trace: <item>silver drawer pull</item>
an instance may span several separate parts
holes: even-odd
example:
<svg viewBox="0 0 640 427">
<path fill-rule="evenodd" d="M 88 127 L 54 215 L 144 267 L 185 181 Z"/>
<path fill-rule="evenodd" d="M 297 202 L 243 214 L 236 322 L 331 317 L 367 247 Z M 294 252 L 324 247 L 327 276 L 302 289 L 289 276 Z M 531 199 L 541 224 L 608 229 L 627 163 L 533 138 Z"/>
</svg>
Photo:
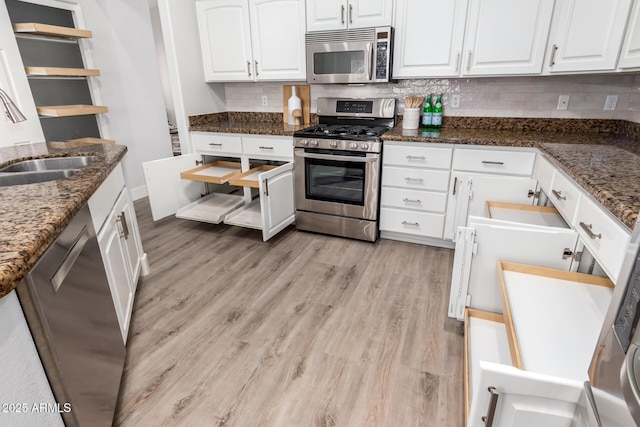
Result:
<svg viewBox="0 0 640 427">
<path fill-rule="evenodd" d="M 406 158 L 408 160 L 426 160 L 426 157 L 424 156 L 415 156 L 407 155 Z"/>
<path fill-rule="evenodd" d="M 263 146 L 259 146 L 259 149 L 268 150 L 273 150 L 274 148 L 275 147 Z"/>
<path fill-rule="evenodd" d="M 211 146 L 215 146 L 222 147 L 223 144 L 221 143 L 210 143 L 207 145 Z"/>
<path fill-rule="evenodd" d="M 565 200 L 568 198 L 565 196 L 563 196 L 561 191 L 552 190 L 552 194 L 558 199 L 561 200 Z"/>
<path fill-rule="evenodd" d="M 411 199 L 405 198 L 402 200 L 406 203 L 422 203 L 420 199 Z"/>
<path fill-rule="evenodd" d="M 495 414 L 498 402 L 499 394 L 495 387 L 489 386 L 488 390 L 491 394 L 488 410 L 488 414 L 481 418 L 486 427 L 492 427 L 494 422 Z"/>
<path fill-rule="evenodd" d="M 588 237 L 592 239 L 598 239 L 602 238 L 602 234 L 600 233 L 597 234 L 593 233 L 592 228 L 592 224 L 585 224 L 584 222 L 580 222 L 579 224 L 583 230 L 587 233 Z"/>
<path fill-rule="evenodd" d="M 485 160 L 481 161 L 482 164 L 499 165 L 504 165 L 504 162 L 498 161 L 483 161 Z"/>
<path fill-rule="evenodd" d="M 412 226 L 419 227 L 419 223 L 417 222 L 412 222 L 402 221 L 402 225 Z"/>
<path fill-rule="evenodd" d="M 421 178 L 416 178 L 406 177 L 405 180 L 407 182 L 417 182 L 421 183 L 425 181 Z"/>
</svg>

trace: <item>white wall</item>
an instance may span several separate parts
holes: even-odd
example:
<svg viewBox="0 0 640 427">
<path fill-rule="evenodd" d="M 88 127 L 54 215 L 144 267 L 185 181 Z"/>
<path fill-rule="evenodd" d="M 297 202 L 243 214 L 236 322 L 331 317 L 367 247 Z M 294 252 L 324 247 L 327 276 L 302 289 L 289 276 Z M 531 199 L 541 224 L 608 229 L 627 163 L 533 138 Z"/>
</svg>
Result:
<svg viewBox="0 0 640 427">
<path fill-rule="evenodd" d="M 163 88 L 163 92 L 168 119 L 171 123 L 175 124 L 176 120 L 174 101 L 171 86 L 168 64 L 166 56 L 166 51 L 162 34 L 162 29 L 159 10 L 157 0 L 148 0 L 149 4 L 151 23 L 156 49 L 156 56 L 158 61 L 161 80 Z"/>
</svg>

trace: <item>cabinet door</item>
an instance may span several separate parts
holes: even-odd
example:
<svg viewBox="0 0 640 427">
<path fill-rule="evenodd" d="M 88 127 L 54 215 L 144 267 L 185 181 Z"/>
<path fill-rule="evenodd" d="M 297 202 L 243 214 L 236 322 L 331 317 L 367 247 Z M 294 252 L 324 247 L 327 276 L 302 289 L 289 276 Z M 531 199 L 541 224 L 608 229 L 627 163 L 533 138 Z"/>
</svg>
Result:
<svg viewBox="0 0 640 427">
<path fill-rule="evenodd" d="M 536 74 L 542 71 L 545 49 L 553 11 L 554 0 L 524 0 L 520 1 L 502 0 L 473 0 L 470 4 L 466 49 L 462 74 L 467 75 L 526 74 Z"/>
<path fill-rule="evenodd" d="M 132 291 L 135 292 L 141 268 L 142 252 L 142 245 L 140 239 L 139 230 L 133 204 L 130 199 L 128 190 L 125 188 L 120 195 L 114 206 L 115 221 L 121 238 L 127 260 Z"/>
<path fill-rule="evenodd" d="M 396 7 L 395 28 L 394 66 L 393 73 L 393 78 L 419 78 L 433 76 L 454 76 L 459 75 L 467 7 L 467 0 L 440 1 L 436 0 L 398 0 Z M 429 16 L 429 32 L 425 30 L 425 16 Z M 430 34 L 438 34 L 437 41 L 431 38 Z"/>
<path fill-rule="evenodd" d="M 526 204 L 532 204 L 534 200 L 533 196 L 536 188 L 536 179 L 525 177 L 453 173 L 451 177 L 451 188 L 447 205 L 444 235 L 445 239 L 455 240 L 455 232 L 459 226 L 466 226 L 468 216 L 483 216 L 485 209 L 485 202 L 489 200 Z"/>
<path fill-rule="evenodd" d="M 618 65 L 619 68 L 627 69 L 628 68 L 640 68 L 640 2 L 636 1 L 633 5 L 633 8 L 628 21 L 628 25 L 624 42 L 622 48 L 621 56 Z"/>
<path fill-rule="evenodd" d="M 349 28 L 362 28 L 384 26 L 392 26 L 393 0 L 349 0 L 347 15 L 348 25 Z"/>
<path fill-rule="evenodd" d="M 178 209 L 200 198 L 202 191 L 202 183 L 180 179 L 180 172 L 194 168 L 200 156 L 193 154 L 184 155 L 142 163 L 146 186 L 153 218 L 155 221 L 176 213 Z"/>
<path fill-rule="evenodd" d="M 250 0 L 250 15 L 253 55 L 256 80 L 306 80 L 305 44 L 304 40 L 305 28 L 305 11 L 304 0 Z"/>
<path fill-rule="evenodd" d="M 307 0 L 306 4 L 307 12 L 307 31 L 321 31 L 341 29 L 347 29 L 347 0 Z"/>
<path fill-rule="evenodd" d="M 612 0 L 604 2 L 596 0 L 567 0 L 559 2 L 554 17 L 554 22 L 549 43 L 550 57 L 548 69 L 552 72 L 611 70 L 615 68 L 621 44 L 630 7 L 631 0 Z"/>
<path fill-rule="evenodd" d="M 121 238 L 119 229 L 116 223 L 116 216 L 117 212 L 114 210 L 106 221 L 104 226 L 97 237 L 105 268 L 123 340 L 126 343 L 130 318 L 133 302 L 134 291 L 129 273 L 130 269 L 127 258 L 125 245 Z"/>
<path fill-rule="evenodd" d="M 293 163 L 287 163 L 281 166 L 260 174 L 259 189 L 262 221 L 263 229 L 263 240 L 266 241 L 295 221 L 295 217 L 293 169 Z"/>
<path fill-rule="evenodd" d="M 461 227 L 457 229 L 456 243 L 449 308 L 449 316 L 463 321 L 465 307 L 498 313 L 502 313 L 501 296 L 496 274 L 496 263 L 500 260 L 522 263 L 569 271 L 572 266 L 572 256 L 565 256 L 565 250 L 575 251 L 578 238 L 577 232 L 569 228 L 549 227 L 510 222 L 471 216 L 468 227 Z"/>
<path fill-rule="evenodd" d="M 493 420 L 493 427 L 536 427 L 540 426 L 551 427 L 565 427 L 571 425 L 582 388 L 581 382 L 524 371 L 511 366 L 502 365 L 480 361 L 477 378 L 473 392 L 473 399 L 470 410 L 468 427 L 486 427 L 483 417 L 490 416 Z M 494 399 L 493 406 L 490 402 Z"/>
<path fill-rule="evenodd" d="M 201 0 L 196 3 L 198 23 L 201 45 L 205 77 L 205 81 L 249 81 L 254 80 L 254 66 L 251 48 L 251 37 L 248 6 L 247 0 Z"/>
</svg>

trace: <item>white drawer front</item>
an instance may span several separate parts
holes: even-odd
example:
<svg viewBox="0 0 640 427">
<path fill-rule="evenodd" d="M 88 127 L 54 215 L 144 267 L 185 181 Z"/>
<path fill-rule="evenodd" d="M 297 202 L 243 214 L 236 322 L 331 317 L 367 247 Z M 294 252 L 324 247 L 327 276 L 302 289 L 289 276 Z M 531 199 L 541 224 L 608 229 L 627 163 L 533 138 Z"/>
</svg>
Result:
<svg viewBox="0 0 640 427">
<path fill-rule="evenodd" d="M 583 196 L 578 203 L 575 226 L 582 240 L 599 262 L 603 268 L 611 277 L 613 281 L 617 280 L 625 253 L 625 251 L 630 239 L 630 232 L 628 231 L 605 211 L 604 208 L 587 197 Z"/>
<path fill-rule="evenodd" d="M 242 141 L 243 153 L 247 156 L 272 157 L 293 158 L 293 138 L 274 138 L 252 137 L 243 136 Z"/>
<path fill-rule="evenodd" d="M 488 150 L 458 148 L 454 151 L 453 160 L 453 169 L 458 170 L 491 173 L 523 175 L 529 175 L 532 173 L 536 154 L 535 152 Z"/>
<path fill-rule="evenodd" d="M 548 196 L 550 193 L 552 183 L 553 175 L 555 168 L 547 159 L 540 155 L 539 154 L 536 158 L 533 175 L 536 180 L 537 180 L 540 187 Z"/>
<path fill-rule="evenodd" d="M 212 133 L 192 133 L 191 136 L 194 149 L 198 152 L 226 155 L 241 155 L 242 151 L 241 136 L 223 135 Z"/>
<path fill-rule="evenodd" d="M 578 225 L 574 222 L 576 209 L 582 192 L 582 190 L 560 171 L 556 169 L 554 173 L 550 191 L 548 195 L 549 199 L 565 218 L 569 224 Z"/>
<path fill-rule="evenodd" d="M 393 186 L 414 189 L 442 191 L 446 192 L 448 188 L 449 175 L 449 171 L 413 169 L 409 169 L 401 167 L 384 166 L 382 176 L 382 185 L 387 186 Z"/>
<path fill-rule="evenodd" d="M 380 230 L 385 231 L 396 232 L 429 237 L 442 238 L 442 234 L 444 225 L 444 214 L 427 213 L 388 208 L 382 208 L 380 216 Z"/>
<path fill-rule="evenodd" d="M 404 189 L 400 189 L 383 187 L 381 197 L 381 205 L 387 207 L 392 207 L 413 209 L 423 211 L 427 211 L 444 213 L 446 206 L 446 193 L 440 193 L 425 191 Z"/>
<path fill-rule="evenodd" d="M 441 169 L 450 169 L 452 154 L 452 148 L 421 147 L 416 145 L 406 146 L 385 145 L 383 155 L 383 164 L 432 168 Z"/>
<path fill-rule="evenodd" d="M 119 163 L 95 192 L 90 198 L 88 202 L 95 231 L 99 232 L 105 220 L 106 220 L 122 190 L 125 186 L 125 182 L 121 163 Z"/>
</svg>

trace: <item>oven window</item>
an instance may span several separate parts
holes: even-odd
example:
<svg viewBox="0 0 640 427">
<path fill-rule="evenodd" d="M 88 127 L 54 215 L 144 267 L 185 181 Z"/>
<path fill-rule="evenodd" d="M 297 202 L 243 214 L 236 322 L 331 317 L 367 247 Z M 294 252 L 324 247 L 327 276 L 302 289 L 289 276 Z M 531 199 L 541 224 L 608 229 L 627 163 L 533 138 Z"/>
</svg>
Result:
<svg viewBox="0 0 640 427">
<path fill-rule="evenodd" d="M 363 50 L 356 50 L 354 51 L 347 51 L 325 52 L 314 53 L 314 74 L 318 75 L 329 74 L 365 74 L 365 54 Z"/>
<path fill-rule="evenodd" d="M 306 198 L 309 199 L 364 206 L 365 172 L 365 163 L 360 163 L 344 161 L 338 161 L 315 159 L 305 159 L 306 179 Z"/>
</svg>

